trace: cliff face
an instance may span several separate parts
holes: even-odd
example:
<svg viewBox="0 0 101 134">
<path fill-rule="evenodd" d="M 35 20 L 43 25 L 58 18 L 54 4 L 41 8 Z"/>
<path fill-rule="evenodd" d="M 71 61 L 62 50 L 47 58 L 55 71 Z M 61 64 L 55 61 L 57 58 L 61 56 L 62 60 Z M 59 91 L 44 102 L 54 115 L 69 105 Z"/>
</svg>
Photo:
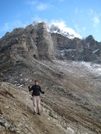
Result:
<svg viewBox="0 0 101 134">
<path fill-rule="evenodd" d="M 94 40 L 92 36 L 88 36 L 85 40 L 83 40 L 76 38 L 72 39 L 72 40 L 63 36 L 62 35 L 53 33 L 51 36 L 52 36 L 53 42 L 55 49 L 55 54 L 57 58 L 69 60 L 80 61 L 86 61 L 97 62 L 101 62 L 100 58 L 101 54 L 101 43 Z"/>
<path fill-rule="evenodd" d="M 0 39 L 0 80 L 1 84 L 0 91 L 0 102 L 2 106 L 1 113 L 6 118 L 4 118 L 8 123 L 10 119 L 7 114 L 8 113 L 4 114 L 6 110 L 4 104 L 7 105 L 9 104 L 7 102 L 12 102 L 12 98 L 14 102 L 20 100 L 21 102 L 17 102 L 17 107 L 15 108 L 20 108 L 20 103 L 25 105 L 25 100 L 23 99 L 27 97 L 27 95 L 24 91 L 24 96 L 20 96 L 18 91 L 21 87 L 21 94 L 26 88 L 27 90 L 28 85 L 33 85 L 35 79 L 38 79 L 42 88 L 45 92 L 45 96 L 42 97 L 43 103 L 47 107 L 51 108 L 52 112 L 56 111 L 56 115 L 49 113 L 49 115 L 55 119 L 59 121 L 56 126 L 62 124 L 59 129 L 58 127 L 52 129 L 50 124 L 49 129 L 47 133 L 59 133 L 58 130 L 62 133 L 69 134 L 73 133 L 90 134 L 88 133 L 95 134 L 95 133 L 100 134 L 101 132 L 101 100 L 100 96 L 101 88 L 101 74 L 99 70 L 101 70 L 101 65 L 96 63 L 100 62 L 101 43 L 94 40 L 92 36 L 87 37 L 84 41 L 77 38 L 72 39 L 72 40 L 68 38 L 56 33 L 52 33 L 48 32 L 45 23 L 39 23 L 34 25 L 30 25 L 25 28 L 20 28 L 14 29 L 11 33 L 7 33 L 4 37 Z M 27 123 L 30 123 L 32 116 L 30 110 L 24 113 L 29 120 Z M 43 126 L 41 131 L 38 127 L 36 131 L 37 134 L 46 132 Z M 13 95 L 9 101 L 4 99 L 5 93 L 10 97 L 12 93 Z M 14 105 L 10 103 L 9 106 L 13 108 L 8 110 L 9 115 L 11 116 L 10 112 L 14 109 Z M 16 121 L 20 131 L 23 132 L 19 126 L 20 117 L 18 114 L 14 116 L 19 117 L 18 122 Z M 42 117 L 42 119 L 37 123 L 36 118 L 33 119 L 36 121 L 35 127 L 40 121 L 42 123 L 46 117 Z M 8 82 L 18 87 L 13 87 L 7 83 L 1 83 L 4 82 Z M 1 125 L 2 123 L 5 127 L 5 124 L 2 119 Z M 23 108 L 20 114 L 24 112 Z M 49 122 L 46 121 L 46 127 Z M 87 63 L 84 61 L 92 61 Z M 2 85 L 6 88 L 4 90 Z M 32 105 L 29 104 L 31 109 Z M 11 119 L 11 123 L 14 121 Z M 34 131 L 34 128 L 30 131 Z M 10 94 L 7 92 L 11 91 Z M 28 132 L 31 130 L 29 128 Z M 39 116 L 37 119 L 40 119 Z M 5 128 L 3 128 L 5 132 Z M 30 116 L 29 118 L 28 113 Z"/>
<path fill-rule="evenodd" d="M 2 38 L 0 40 L 0 51 L 1 55 L 5 53 L 16 53 L 24 57 L 26 57 L 30 56 L 37 59 L 49 60 L 53 60 L 54 58 L 70 60 L 83 61 L 101 62 L 100 61 L 101 53 L 101 43 L 94 40 L 94 39 L 91 35 L 89 36 L 84 40 L 78 39 L 79 38 L 70 39 L 58 33 L 49 33 L 51 32 L 47 31 L 47 27 L 45 23 L 37 23 L 34 25 L 30 25 L 25 28 L 26 29 L 20 28 L 15 29 L 10 33 L 6 33 L 6 35 Z"/>
<path fill-rule="evenodd" d="M 50 35 L 47 31 L 46 29 L 46 25 L 44 23 L 40 23 L 38 24 L 34 25 L 36 26 L 30 25 L 28 26 L 24 29 L 20 28 L 18 29 L 14 29 L 13 32 L 9 33 L 6 34 L 0 41 L 0 49 L 1 47 L 0 51 L 1 53 L 8 52 L 8 51 L 12 53 L 17 53 L 21 55 L 22 56 L 27 56 L 29 55 L 35 58 L 44 59 L 49 59 L 53 58 L 54 54 L 54 52 L 53 43 Z"/>
</svg>

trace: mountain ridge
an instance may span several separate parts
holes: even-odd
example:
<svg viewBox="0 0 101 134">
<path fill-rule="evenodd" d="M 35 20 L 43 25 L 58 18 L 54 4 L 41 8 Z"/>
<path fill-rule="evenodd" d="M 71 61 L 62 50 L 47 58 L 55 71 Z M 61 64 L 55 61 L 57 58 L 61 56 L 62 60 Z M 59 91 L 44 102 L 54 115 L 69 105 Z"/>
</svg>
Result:
<svg viewBox="0 0 101 134">
<path fill-rule="evenodd" d="M 35 23 L 33 26 L 32 24 L 28 26 L 25 28 L 18 28 L 14 29 L 11 33 L 6 33 L 5 36 L 0 39 L 0 50 L 5 44 L 9 46 L 10 46 L 11 42 L 13 44 L 21 44 L 25 45 L 21 47 L 27 51 L 29 51 L 29 48 L 31 53 L 33 53 L 33 56 L 39 59 L 43 58 L 44 59 L 50 59 L 51 61 L 52 57 L 54 59 L 55 57 L 60 59 L 75 60 L 99 62 L 100 64 L 101 60 L 100 61 L 101 53 L 101 43 L 94 40 L 93 36 L 91 35 L 86 38 L 81 40 L 82 39 L 76 38 L 72 39 L 72 40 L 58 33 L 51 32 L 47 31 L 47 25 L 43 22 L 39 23 Z M 33 52 L 31 52 L 31 48 L 30 50 L 28 43 L 31 44 L 30 47 L 33 48 Z M 26 45 L 27 43 L 27 47 Z"/>
<path fill-rule="evenodd" d="M 21 92 L 26 89 L 27 89 L 29 85 L 32 86 L 35 80 L 38 79 L 40 84 L 42 88 L 45 92 L 45 97 L 42 98 L 44 103 L 48 106 L 62 118 L 65 130 L 64 133 L 67 134 L 67 128 L 74 128 L 76 134 L 77 125 L 79 128 L 78 133 L 85 134 L 83 133 L 90 134 L 88 133 L 95 134 L 101 134 L 101 105 L 100 101 L 101 101 L 100 95 L 101 89 L 101 74 L 99 73 L 101 68 L 100 59 L 100 44 L 94 40 L 90 35 L 86 40 L 82 40 L 75 38 L 72 40 L 59 34 L 53 33 L 48 33 L 45 23 L 40 23 L 34 26 L 30 25 L 25 28 L 17 29 L 13 30 L 11 33 L 7 33 L 0 41 L 0 84 L 2 84 L 2 81 L 4 85 L 8 82 L 14 85 L 17 92 L 21 88 Z M 4 87 L 9 91 L 10 90 L 8 84 Z M 7 103 L 0 102 L 2 107 Z M 42 131 L 39 127 L 37 133 Z M 24 96 L 21 100 L 25 103 Z M 17 95 L 17 98 L 22 96 Z M 2 99 L 2 92 L 0 96 Z M 57 133 L 59 131 L 54 129 Z M 20 101 L 19 104 L 23 104 Z M 96 50 L 99 48 L 99 51 Z"/>
</svg>

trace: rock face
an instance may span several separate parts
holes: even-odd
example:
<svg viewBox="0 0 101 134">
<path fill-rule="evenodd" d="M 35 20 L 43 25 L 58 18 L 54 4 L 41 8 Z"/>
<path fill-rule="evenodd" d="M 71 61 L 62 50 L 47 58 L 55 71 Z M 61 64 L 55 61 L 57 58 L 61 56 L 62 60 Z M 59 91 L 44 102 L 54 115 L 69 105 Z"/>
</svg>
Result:
<svg viewBox="0 0 101 134">
<path fill-rule="evenodd" d="M 42 23 L 35 23 L 37 24 L 27 26 L 24 30 L 24 28 L 19 28 L 15 29 L 10 33 L 6 33 L 4 37 L 0 39 L 0 50 L 1 56 L 5 53 L 13 53 L 14 51 L 15 55 L 17 53 L 22 56 L 23 54 L 23 57 L 28 57 L 29 55 L 37 59 L 51 60 L 55 58 L 61 59 L 81 61 L 85 61 L 100 62 L 101 52 L 101 42 L 99 42 L 95 41 L 93 37 L 91 35 L 89 36 L 84 40 L 78 39 L 79 38 L 70 39 L 58 33 L 49 33 L 51 32 L 47 31 L 47 27 L 45 23 L 44 22 Z"/>
<path fill-rule="evenodd" d="M 9 133 L 18 133 L 23 131 L 20 127 L 22 123 L 20 119 L 23 116 L 25 121 L 23 127 L 27 123 L 33 122 L 34 129 L 32 126 L 26 126 L 26 131 L 23 133 L 37 133 L 35 134 L 44 133 L 55 133 L 71 134 L 75 133 L 86 134 L 101 134 L 101 99 L 100 95 L 101 91 L 101 73 L 97 71 L 101 69 L 101 65 L 96 63 L 100 63 L 101 51 L 101 43 L 95 41 L 92 36 L 87 37 L 84 41 L 77 38 L 72 39 L 72 40 L 59 34 L 55 33 L 48 33 L 45 23 L 38 23 L 36 24 L 27 26 L 26 28 L 20 28 L 14 29 L 11 33 L 7 33 L 4 37 L 0 39 L 0 101 L 1 105 L 0 114 L 4 116 L 0 121 L 0 126 L 2 129 L 2 133 L 7 129 Z M 21 109 L 21 106 L 25 106 L 25 99 L 27 95 L 24 91 L 29 85 L 33 85 L 35 79 L 39 79 L 41 87 L 45 91 L 45 95 L 46 96 L 42 97 L 44 107 L 49 107 L 49 113 L 47 117 L 50 120 L 49 114 L 53 119 L 49 122 L 45 120 L 46 117 L 37 117 L 38 123 L 35 117 L 34 119 L 35 122 L 32 121 L 31 111 L 33 105 L 29 104 L 29 111 L 25 112 L 24 113 L 24 109 Z M 19 118 L 14 123 L 12 117 L 12 110 L 14 112 L 14 116 Z M 45 124 L 40 127 L 42 128 L 35 128 L 39 124 Z M 16 106 L 12 104 L 12 100 L 17 103 Z M 9 107 L 12 109 L 9 108 L 7 113 L 3 112 Z M 55 121 L 56 130 L 52 124 Z M 18 108 L 17 113 L 14 109 L 14 107 Z M 5 82 L 13 83 L 13 85 L 6 83 Z M 43 109 L 45 110 L 45 114 L 47 113 L 47 109 Z M 92 61 L 87 63 L 83 61 Z M 8 97 L 5 102 L 5 97 Z M 46 128 L 48 124 L 49 129 Z M 18 87 L 12 87 L 16 85 Z M 22 95 L 19 93 L 25 93 Z M 20 111 L 20 117 L 18 114 Z M 46 126 L 44 130 L 44 125 Z M 94 69 L 97 68 L 97 70 Z"/>
<path fill-rule="evenodd" d="M 7 33 L 0 41 L 0 49 L 1 47 L 0 51 L 1 53 L 8 52 L 8 51 L 12 53 L 12 52 L 16 53 L 20 53 L 19 54 L 24 56 L 29 55 L 35 58 L 44 59 L 52 59 L 54 55 L 54 51 L 53 44 L 50 34 L 47 32 L 45 23 L 41 23 L 37 24 L 35 26 L 31 25 L 28 26 L 24 29 L 21 28 L 15 29 L 10 33 L 9 34 Z"/>
<path fill-rule="evenodd" d="M 69 60 L 84 61 L 100 62 L 101 62 L 100 56 L 101 52 L 100 54 L 101 50 L 101 43 L 98 42 L 94 40 L 92 36 L 88 36 L 85 40 L 80 40 L 82 39 L 75 38 L 72 40 L 63 36 L 62 35 L 53 33 L 51 36 L 52 36 L 53 42 L 55 49 L 55 53 L 57 58 Z"/>
</svg>

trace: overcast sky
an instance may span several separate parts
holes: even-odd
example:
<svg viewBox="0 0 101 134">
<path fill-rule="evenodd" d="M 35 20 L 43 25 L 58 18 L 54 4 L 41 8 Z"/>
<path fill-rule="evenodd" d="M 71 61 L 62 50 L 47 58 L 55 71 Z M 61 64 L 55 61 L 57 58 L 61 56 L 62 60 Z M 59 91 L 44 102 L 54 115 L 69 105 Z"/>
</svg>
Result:
<svg viewBox="0 0 101 134">
<path fill-rule="evenodd" d="M 81 36 L 84 38 L 88 36 L 89 35 L 93 35 L 93 36 L 97 41 L 101 41 L 101 0 L 0 0 L 0 37 L 2 37 L 7 31 L 11 32 L 14 28 L 25 27 L 30 24 L 31 24 L 35 21 L 44 21 L 49 23 L 53 23 L 65 30 L 65 29 L 71 32 L 72 31 Z"/>
</svg>

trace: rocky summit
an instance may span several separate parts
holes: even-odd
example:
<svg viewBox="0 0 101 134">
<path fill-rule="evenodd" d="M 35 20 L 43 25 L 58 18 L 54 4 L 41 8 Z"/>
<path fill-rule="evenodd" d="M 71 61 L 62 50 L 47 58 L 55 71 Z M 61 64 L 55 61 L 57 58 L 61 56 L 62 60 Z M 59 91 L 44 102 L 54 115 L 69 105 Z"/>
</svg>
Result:
<svg viewBox="0 0 101 134">
<path fill-rule="evenodd" d="M 25 28 L 16 28 L 11 33 L 7 32 L 4 37 L 0 38 L 0 134 L 8 134 L 13 133 L 28 134 L 101 134 L 101 75 L 101 42 L 95 41 L 92 35 L 91 35 L 84 39 L 75 38 L 75 37 L 71 39 L 59 33 L 54 32 L 53 28 L 51 32 L 47 27 L 46 23 L 42 22 L 40 23 L 35 23 L 30 25 Z M 40 85 L 45 92 L 46 93 L 41 97 L 42 103 L 42 108 L 41 115 L 32 115 L 33 111 L 32 98 L 28 91 L 28 86 L 32 86 L 37 78 Z"/>
</svg>

